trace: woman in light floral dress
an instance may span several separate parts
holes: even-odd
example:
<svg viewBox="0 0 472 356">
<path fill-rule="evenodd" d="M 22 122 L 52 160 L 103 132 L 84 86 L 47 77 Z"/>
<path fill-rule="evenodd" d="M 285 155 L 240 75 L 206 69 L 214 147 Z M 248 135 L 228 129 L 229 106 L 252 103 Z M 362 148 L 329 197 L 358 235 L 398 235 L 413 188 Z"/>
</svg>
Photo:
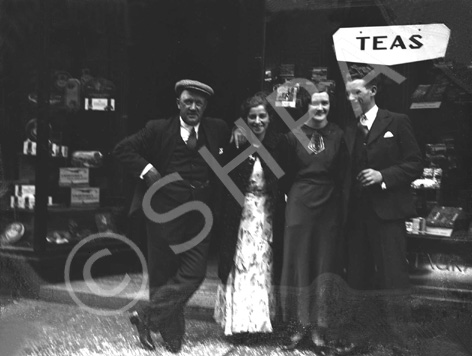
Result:
<svg viewBox="0 0 472 356">
<path fill-rule="evenodd" d="M 279 188 L 279 182 L 273 171 L 259 154 L 260 150 L 250 155 L 229 174 L 233 181 L 244 195 L 244 203 L 242 207 L 228 191 L 224 200 L 222 233 L 219 237 L 219 276 L 222 282 L 218 289 L 214 318 L 223 327 L 225 335 L 244 336 L 248 333 L 267 333 L 273 331 L 273 320 L 275 308 L 273 281 L 278 279 L 278 269 L 274 270 L 274 249 L 276 267 L 282 264 L 276 259 L 282 253 L 280 243 L 282 239 L 284 208 L 284 200 Z M 277 146 L 283 135 L 269 130 L 270 119 L 268 103 L 263 94 L 257 94 L 244 102 L 242 106 L 242 116 L 256 137 L 273 158 L 277 159 Z M 232 147 L 225 152 L 228 162 L 247 149 L 250 143 L 238 148 Z"/>
</svg>

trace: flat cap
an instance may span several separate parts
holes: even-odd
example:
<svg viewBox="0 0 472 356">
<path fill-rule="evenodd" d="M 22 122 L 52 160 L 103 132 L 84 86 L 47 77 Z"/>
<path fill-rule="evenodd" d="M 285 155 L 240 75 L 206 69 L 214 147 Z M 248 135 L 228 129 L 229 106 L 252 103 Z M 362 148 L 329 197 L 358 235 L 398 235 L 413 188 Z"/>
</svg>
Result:
<svg viewBox="0 0 472 356">
<path fill-rule="evenodd" d="M 209 96 L 213 95 L 214 93 L 213 89 L 209 86 L 205 84 L 198 81 L 188 79 L 184 79 L 179 81 L 175 84 L 175 89 L 176 93 L 181 93 L 184 89 L 195 90 L 201 92 L 206 95 Z"/>
</svg>

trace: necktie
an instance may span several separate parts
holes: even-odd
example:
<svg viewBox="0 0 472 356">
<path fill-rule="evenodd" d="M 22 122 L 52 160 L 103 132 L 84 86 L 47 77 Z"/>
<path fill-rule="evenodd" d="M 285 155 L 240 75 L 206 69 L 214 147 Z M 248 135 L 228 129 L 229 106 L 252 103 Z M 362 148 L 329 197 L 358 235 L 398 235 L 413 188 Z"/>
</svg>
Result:
<svg viewBox="0 0 472 356">
<path fill-rule="evenodd" d="M 359 120 L 359 121 L 357 125 L 360 130 L 365 138 L 368 134 L 369 130 L 367 126 L 367 125 L 364 124 L 366 120 L 366 119 L 365 115 L 362 115 Z"/>
<path fill-rule="evenodd" d="M 197 141 L 196 132 L 194 127 L 192 127 L 192 129 L 190 132 L 189 139 L 188 137 L 187 143 L 187 147 L 192 150 L 196 150 L 195 149 L 197 145 Z"/>
</svg>

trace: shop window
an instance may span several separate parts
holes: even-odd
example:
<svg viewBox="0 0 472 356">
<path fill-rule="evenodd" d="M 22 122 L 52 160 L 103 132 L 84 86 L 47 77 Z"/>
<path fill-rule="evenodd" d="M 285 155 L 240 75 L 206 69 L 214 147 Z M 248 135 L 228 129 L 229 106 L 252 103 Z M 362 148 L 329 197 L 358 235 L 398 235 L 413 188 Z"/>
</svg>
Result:
<svg viewBox="0 0 472 356">
<path fill-rule="evenodd" d="M 345 97 L 342 67 L 336 56 L 333 44 L 333 36 L 340 28 L 442 24 L 450 30 L 450 37 L 444 57 L 386 66 L 405 78 L 399 83 L 384 75 L 380 79 L 380 90 L 377 97 L 379 107 L 408 114 L 414 127 L 417 140 L 422 150 L 425 167 L 423 177 L 415 183 L 415 194 L 418 217 L 406 222 L 409 229 L 408 243 L 412 277 L 419 287 L 439 286 L 443 266 L 449 266 L 449 283 L 445 289 L 458 289 L 458 280 L 470 290 L 472 286 L 470 274 L 472 243 L 472 137 L 472 47 L 468 38 L 472 30 L 469 15 L 472 5 L 466 2 L 389 0 L 377 1 L 360 0 L 342 1 L 294 1 L 266 0 L 266 25 L 264 55 L 264 89 L 271 93 L 295 78 L 306 80 L 312 83 L 327 82 L 335 88 L 336 104 L 330 119 L 344 127 L 349 120 L 354 120 L 354 112 Z M 456 217 L 442 226 L 427 226 L 433 224 L 427 217 L 438 212 Z M 280 128 L 287 129 L 283 122 L 278 122 Z"/>
<path fill-rule="evenodd" d="M 126 76 L 128 33 L 125 1 L 102 1 L 92 3 L 80 1 L 47 1 L 45 13 L 41 13 L 35 1 L 4 1 L 0 3 L 1 42 L 0 122 L 2 127 L 0 141 L 2 153 L 0 162 L 1 188 L 0 251 L 5 254 L 21 254 L 43 258 L 66 256 L 74 245 L 93 234 L 111 232 L 124 235 L 126 228 L 125 194 L 122 171 L 111 155 L 114 146 L 125 134 L 127 80 Z M 36 194 L 39 189 L 47 192 L 47 206 L 40 208 L 46 210 L 45 218 L 38 218 Z M 44 106 L 40 102 L 40 89 L 44 87 L 48 97 Z M 114 244 L 112 239 L 100 239 L 95 246 Z M 39 147 L 47 147 L 47 157 L 38 158 Z M 41 124 L 46 131 L 41 138 L 38 134 Z M 40 181 L 37 176 L 39 171 L 48 178 Z M 38 115 L 40 110 L 47 112 L 41 119 Z M 45 20 L 40 28 L 41 17 Z M 40 73 L 40 67 L 47 70 Z"/>
</svg>

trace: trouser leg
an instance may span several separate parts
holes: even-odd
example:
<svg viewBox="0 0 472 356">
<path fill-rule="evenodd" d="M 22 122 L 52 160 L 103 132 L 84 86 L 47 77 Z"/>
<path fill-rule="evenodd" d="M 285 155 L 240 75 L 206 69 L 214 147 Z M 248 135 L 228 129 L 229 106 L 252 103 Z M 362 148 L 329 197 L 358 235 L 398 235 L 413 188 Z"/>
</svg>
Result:
<svg viewBox="0 0 472 356">
<path fill-rule="evenodd" d="M 179 265 L 174 275 L 164 285 L 151 290 L 150 301 L 148 309 L 149 313 L 149 322 L 152 329 L 172 319 L 180 314 L 183 314 L 183 310 L 187 302 L 199 287 L 205 278 L 206 270 L 206 266 L 209 244 L 208 238 L 192 249 L 176 256 L 179 261 Z"/>
<path fill-rule="evenodd" d="M 147 319 L 149 325 L 152 330 L 156 330 L 161 326 L 183 318 L 183 310 L 186 303 L 197 289 L 205 278 L 210 239 L 208 236 L 196 246 L 179 254 L 175 254 L 168 243 L 169 235 L 180 241 L 189 241 L 201 231 L 205 222 L 201 214 L 197 211 L 193 211 L 166 224 L 158 224 L 148 223 L 149 282 L 150 288 L 150 301 L 142 310 Z"/>
<path fill-rule="evenodd" d="M 184 252 L 175 254 L 170 245 L 179 245 L 193 240 L 208 224 L 207 219 L 200 210 L 193 209 L 185 213 L 179 213 L 170 221 L 157 223 L 152 221 L 147 222 L 148 257 L 149 273 L 149 288 L 150 294 L 149 303 L 145 304 L 141 310 L 146 322 L 151 329 L 155 331 L 167 324 L 170 326 L 176 320 L 183 320 L 183 310 L 186 303 L 199 287 L 205 277 L 210 238 L 206 236 L 204 240 L 195 246 Z M 168 189 L 158 193 L 152 203 L 154 211 L 160 214 L 167 214 L 181 207 L 184 202 L 196 202 L 207 203 L 209 194 L 204 190 L 189 190 L 185 187 L 176 186 L 172 189 Z M 175 324 L 182 326 L 182 322 Z"/>
</svg>

